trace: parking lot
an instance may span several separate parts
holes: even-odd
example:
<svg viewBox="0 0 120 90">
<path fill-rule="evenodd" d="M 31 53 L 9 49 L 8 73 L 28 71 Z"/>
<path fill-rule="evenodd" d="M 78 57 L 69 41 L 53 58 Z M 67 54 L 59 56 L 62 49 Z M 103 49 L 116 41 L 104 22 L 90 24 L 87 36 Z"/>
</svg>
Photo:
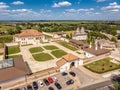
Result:
<svg viewBox="0 0 120 90">
<path fill-rule="evenodd" d="M 50 77 L 53 79 L 53 83 L 50 83 L 50 85 L 46 85 L 44 81 L 43 80 L 43 79 L 47 79 L 48 81 L 48 77 L 42 79 L 38 79 L 40 80 L 34 82 L 37 82 L 38 86 L 38 89 L 34 89 L 33 83 L 27 83 L 26 85 L 18 87 L 12 90 L 51 90 L 53 89 L 49 89 L 49 87 L 55 88 L 53 90 L 58 90 L 58 88 L 54 85 L 56 81 L 57 82 L 61 85 L 61 88 L 62 86 L 61 90 L 65 90 L 72 89 L 77 87 L 79 83 L 79 80 L 78 82 L 76 78 L 78 78 L 76 76 L 74 77 L 69 74 L 69 73 L 68 71 L 67 75 L 63 75 L 60 73 Z M 73 84 L 67 85 L 66 82 L 71 79 L 75 82 Z M 32 89 L 22 89 L 23 87 L 28 88 L 26 87 L 30 85 L 31 87 L 32 85 Z M 42 87 L 39 82 L 38 84 L 38 81 L 42 81 L 43 83 Z"/>
</svg>

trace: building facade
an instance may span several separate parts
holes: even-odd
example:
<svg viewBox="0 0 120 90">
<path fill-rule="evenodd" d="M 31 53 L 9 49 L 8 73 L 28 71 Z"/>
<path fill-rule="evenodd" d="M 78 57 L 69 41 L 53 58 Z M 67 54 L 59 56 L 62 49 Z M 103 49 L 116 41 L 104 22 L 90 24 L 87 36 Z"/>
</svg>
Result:
<svg viewBox="0 0 120 90">
<path fill-rule="evenodd" d="M 87 58 L 88 58 L 92 57 L 106 54 L 110 54 L 110 50 L 103 48 L 102 44 L 101 46 L 98 46 L 98 41 L 96 39 L 95 44 L 96 45 L 92 47 L 90 43 L 90 47 L 88 48 L 84 48 L 84 53 Z"/>
<path fill-rule="evenodd" d="M 77 28 L 77 29 L 72 36 L 72 39 L 77 40 L 86 40 L 87 38 L 87 33 L 85 31 L 84 27 L 80 28 L 82 29 Z"/>
<path fill-rule="evenodd" d="M 21 45 L 30 44 L 38 44 L 42 42 L 44 42 L 45 38 L 45 37 L 42 33 L 37 31 L 37 30 L 36 30 L 29 29 L 25 30 L 19 34 L 15 34 L 13 37 L 14 42 L 17 42 L 21 44 Z"/>
<path fill-rule="evenodd" d="M 79 65 L 83 65 L 83 60 L 82 60 L 78 57 L 70 53 L 64 56 L 58 61 L 56 63 L 57 66 L 59 71 L 62 72 L 68 70 L 73 67 L 78 67 Z"/>
<path fill-rule="evenodd" d="M 62 31 L 61 32 L 57 32 L 53 34 L 53 38 L 57 38 L 66 37 L 66 33 Z"/>
</svg>

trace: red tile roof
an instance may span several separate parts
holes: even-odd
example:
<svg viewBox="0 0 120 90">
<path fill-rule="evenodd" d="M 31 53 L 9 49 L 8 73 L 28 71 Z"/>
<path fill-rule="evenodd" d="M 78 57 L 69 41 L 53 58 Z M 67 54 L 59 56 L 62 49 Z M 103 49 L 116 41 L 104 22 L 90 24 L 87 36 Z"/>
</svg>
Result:
<svg viewBox="0 0 120 90">
<path fill-rule="evenodd" d="M 68 62 L 72 61 L 77 60 L 80 58 L 70 53 L 68 53 L 68 54 L 62 57 L 62 59 L 60 59 L 60 60 L 56 62 L 56 65 L 59 67 L 63 65 Z"/>
<path fill-rule="evenodd" d="M 25 30 L 19 34 L 15 34 L 15 37 L 22 37 L 33 36 L 37 36 L 44 35 L 42 33 L 37 31 L 38 30 L 28 29 L 26 30 Z"/>
</svg>

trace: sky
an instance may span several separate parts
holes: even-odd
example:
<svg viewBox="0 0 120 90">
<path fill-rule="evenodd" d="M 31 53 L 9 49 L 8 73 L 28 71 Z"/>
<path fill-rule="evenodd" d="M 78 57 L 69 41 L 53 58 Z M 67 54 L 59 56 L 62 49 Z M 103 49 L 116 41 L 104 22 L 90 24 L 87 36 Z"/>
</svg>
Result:
<svg viewBox="0 0 120 90">
<path fill-rule="evenodd" d="M 0 20 L 120 20 L 120 0 L 0 0 Z"/>
</svg>

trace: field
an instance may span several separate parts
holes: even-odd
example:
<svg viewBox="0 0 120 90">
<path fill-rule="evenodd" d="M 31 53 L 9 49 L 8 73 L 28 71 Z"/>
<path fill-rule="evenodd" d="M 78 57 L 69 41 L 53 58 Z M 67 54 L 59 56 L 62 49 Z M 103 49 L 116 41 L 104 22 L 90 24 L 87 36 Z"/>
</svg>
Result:
<svg viewBox="0 0 120 90">
<path fill-rule="evenodd" d="M 41 52 L 44 50 L 40 47 L 33 47 L 35 48 L 31 48 L 28 50 L 32 53 Z"/>
<path fill-rule="evenodd" d="M 58 47 L 51 45 L 47 45 L 49 46 L 42 46 L 47 50 L 51 50 L 58 49 Z"/>
<path fill-rule="evenodd" d="M 20 50 L 19 46 L 12 46 L 8 47 L 8 55 L 11 54 L 19 53 L 20 51 Z"/>
<path fill-rule="evenodd" d="M 0 30 L 14 30 L 16 28 L 14 26 L 10 26 L 0 25 Z"/>
<path fill-rule="evenodd" d="M 51 54 L 52 54 L 57 58 L 63 57 L 62 56 L 67 54 L 65 51 L 61 50 L 54 50 L 56 51 L 52 51 Z"/>
<path fill-rule="evenodd" d="M 99 73 L 104 73 L 112 70 L 119 69 L 120 67 L 120 65 L 115 64 L 111 62 L 110 63 L 111 58 L 106 58 L 99 60 L 89 64 L 85 65 L 86 68 L 94 72 Z"/>
<path fill-rule="evenodd" d="M 64 41 L 58 41 L 59 44 L 73 51 L 79 50 L 77 48 Z"/>
<path fill-rule="evenodd" d="M 13 40 L 13 36 L 11 35 L 4 35 L 0 36 L 0 43 L 7 43 L 12 41 Z"/>
<path fill-rule="evenodd" d="M 37 61 L 47 61 L 52 59 L 54 58 L 47 53 L 40 53 L 38 54 L 33 54 L 34 59 Z"/>
</svg>

